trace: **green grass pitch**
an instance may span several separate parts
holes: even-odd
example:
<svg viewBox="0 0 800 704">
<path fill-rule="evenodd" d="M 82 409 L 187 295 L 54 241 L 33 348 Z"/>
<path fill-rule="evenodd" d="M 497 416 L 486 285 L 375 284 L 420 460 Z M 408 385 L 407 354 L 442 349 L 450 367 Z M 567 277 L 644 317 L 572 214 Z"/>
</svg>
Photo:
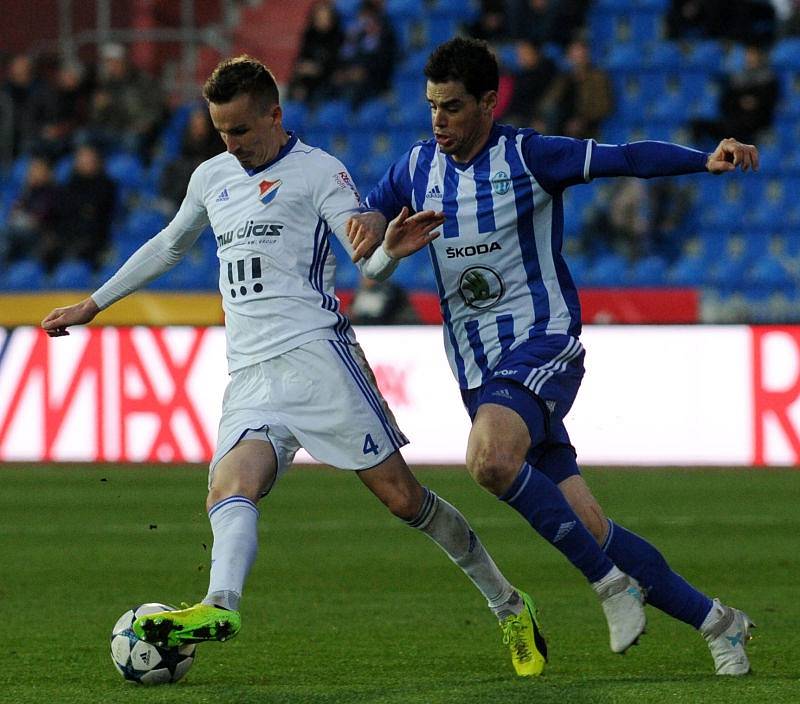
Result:
<svg viewBox="0 0 800 704">
<path fill-rule="evenodd" d="M 477 488 L 462 470 L 417 470 L 421 480 L 462 509 L 510 579 L 533 595 L 541 608 L 552 657 L 543 678 L 516 679 L 495 622 L 475 589 L 432 543 L 391 517 L 352 475 L 320 468 L 292 470 L 262 505 L 260 553 L 244 594 L 242 634 L 227 644 L 201 644 L 192 672 L 178 685 L 146 688 L 125 684 L 109 662 L 108 638 L 113 623 L 128 607 L 149 601 L 196 601 L 206 592 L 211 534 L 204 511 L 205 469 L 200 467 L 121 467 L 109 466 L 21 467 L 6 465 L 0 472 L 0 700 L 14 704 L 140 702 L 310 704 L 384 703 L 571 704 L 706 702 L 800 702 L 800 473 L 795 471 L 725 470 L 591 470 L 586 477 L 611 516 L 655 542 L 679 572 L 708 592 L 748 611 L 759 627 L 749 649 L 755 674 L 745 678 L 715 678 L 705 643 L 692 629 L 649 608 L 648 629 L 640 644 L 623 657 L 610 653 L 602 610 L 577 571 L 532 532 L 514 512 Z"/>
</svg>

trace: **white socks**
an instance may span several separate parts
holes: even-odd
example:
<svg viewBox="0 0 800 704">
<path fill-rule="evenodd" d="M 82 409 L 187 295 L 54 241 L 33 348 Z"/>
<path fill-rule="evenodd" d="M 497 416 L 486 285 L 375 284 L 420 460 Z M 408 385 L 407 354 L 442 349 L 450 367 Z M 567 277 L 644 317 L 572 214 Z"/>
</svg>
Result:
<svg viewBox="0 0 800 704">
<path fill-rule="evenodd" d="M 409 526 L 419 529 L 440 546 L 457 565 L 462 569 L 483 595 L 492 609 L 505 605 L 516 595 L 514 588 L 501 573 L 463 516 L 457 509 L 428 489 L 425 489 L 426 494 L 419 512 L 415 518 L 407 522 Z"/>
<path fill-rule="evenodd" d="M 244 582 L 257 554 L 257 523 L 259 512 L 254 503 L 245 497 L 236 495 L 220 501 L 209 510 L 209 518 L 214 536 L 213 543 L 208 594 L 202 603 L 215 605 L 232 610 L 238 610 Z"/>
</svg>

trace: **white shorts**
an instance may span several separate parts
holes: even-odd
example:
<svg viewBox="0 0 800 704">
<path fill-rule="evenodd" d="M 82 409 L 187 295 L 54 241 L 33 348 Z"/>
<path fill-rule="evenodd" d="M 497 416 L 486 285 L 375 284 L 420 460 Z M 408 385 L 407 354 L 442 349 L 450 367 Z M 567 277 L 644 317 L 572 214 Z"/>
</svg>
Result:
<svg viewBox="0 0 800 704">
<path fill-rule="evenodd" d="M 289 468 L 298 449 L 302 447 L 318 461 L 338 468 L 360 470 L 376 466 L 408 442 L 398 427 L 392 414 L 377 387 L 374 376 L 359 345 L 329 340 L 317 340 L 305 344 L 276 357 L 233 372 L 224 396 L 216 450 L 210 464 L 209 483 L 217 463 L 244 437 L 270 441 L 276 453 L 278 477 Z"/>
</svg>

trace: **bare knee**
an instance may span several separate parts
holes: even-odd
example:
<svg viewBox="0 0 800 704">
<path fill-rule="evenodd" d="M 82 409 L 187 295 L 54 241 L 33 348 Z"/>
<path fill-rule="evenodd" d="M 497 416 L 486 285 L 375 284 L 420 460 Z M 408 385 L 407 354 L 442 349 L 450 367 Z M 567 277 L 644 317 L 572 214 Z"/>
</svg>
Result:
<svg viewBox="0 0 800 704">
<path fill-rule="evenodd" d="M 207 510 L 211 509 L 214 505 L 231 496 L 242 496 L 255 503 L 271 488 L 277 475 L 277 465 L 274 451 L 269 443 L 259 440 L 242 440 L 221 459 L 214 471 L 206 502 Z"/>
<path fill-rule="evenodd" d="M 467 460 L 467 468 L 473 478 L 482 487 L 496 496 L 502 495 L 511 485 L 520 469 L 521 463 L 512 455 L 495 443 L 488 443 L 481 442 L 472 444 L 468 449 Z"/>
</svg>

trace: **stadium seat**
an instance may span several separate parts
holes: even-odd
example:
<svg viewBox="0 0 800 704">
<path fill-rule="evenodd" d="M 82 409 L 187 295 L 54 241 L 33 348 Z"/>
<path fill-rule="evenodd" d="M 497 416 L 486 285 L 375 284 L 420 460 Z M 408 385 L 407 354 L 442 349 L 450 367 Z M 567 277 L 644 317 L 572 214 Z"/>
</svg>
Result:
<svg viewBox="0 0 800 704">
<path fill-rule="evenodd" d="M 702 70 L 710 74 L 715 74 L 721 71 L 724 58 L 724 52 L 719 42 L 715 40 L 697 40 L 690 43 L 684 59 L 688 66 L 694 69 Z"/>
<path fill-rule="evenodd" d="M 800 38 L 796 37 L 786 37 L 777 42 L 774 47 L 771 54 L 770 62 L 773 67 L 779 70 L 787 69 L 789 70 L 800 71 Z"/>
<path fill-rule="evenodd" d="M 676 262 L 667 273 L 666 278 L 666 282 L 679 286 L 685 286 L 694 287 L 703 285 L 706 281 L 707 263 L 703 256 L 694 256 L 692 257 L 684 256 Z"/>
<path fill-rule="evenodd" d="M 33 291 L 42 288 L 45 278 L 45 274 L 42 267 L 39 263 L 32 260 L 22 260 L 24 261 L 15 262 L 8 266 L 4 273 L 0 275 L 0 289 L 11 291 Z"/>
<path fill-rule="evenodd" d="M 349 123 L 350 115 L 350 109 L 348 104 L 342 100 L 334 100 L 321 105 L 316 111 L 309 116 L 309 121 L 308 126 L 317 129 L 321 128 L 336 129 L 340 129 L 344 127 Z"/>
<path fill-rule="evenodd" d="M 80 261 L 65 261 L 58 265 L 58 266 L 48 278 L 47 282 L 48 286 L 54 289 L 82 289 L 87 290 L 92 287 L 94 277 L 92 269 L 88 263 Z"/>
<path fill-rule="evenodd" d="M 373 129 L 382 127 L 387 125 L 390 117 L 391 109 L 386 100 L 381 98 L 378 98 L 368 101 L 359 107 L 353 116 L 352 124 L 360 128 Z"/>
<path fill-rule="evenodd" d="M 634 285 L 643 286 L 660 286 L 665 283 L 667 268 L 667 263 L 662 257 L 655 255 L 650 255 L 634 263 L 630 269 L 628 275 L 628 282 Z"/>
<path fill-rule="evenodd" d="M 286 99 L 281 101 L 281 105 L 283 113 L 283 123 L 286 128 L 302 134 L 304 132 L 309 111 L 306 105 L 299 101 Z"/>
<path fill-rule="evenodd" d="M 589 284 L 594 286 L 605 287 L 618 287 L 627 285 L 628 275 L 628 266 L 625 260 L 621 256 L 614 254 L 606 254 L 595 260 L 587 272 Z"/>
</svg>

